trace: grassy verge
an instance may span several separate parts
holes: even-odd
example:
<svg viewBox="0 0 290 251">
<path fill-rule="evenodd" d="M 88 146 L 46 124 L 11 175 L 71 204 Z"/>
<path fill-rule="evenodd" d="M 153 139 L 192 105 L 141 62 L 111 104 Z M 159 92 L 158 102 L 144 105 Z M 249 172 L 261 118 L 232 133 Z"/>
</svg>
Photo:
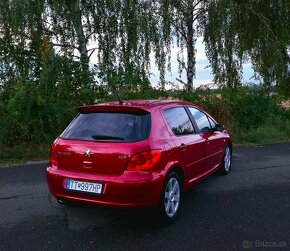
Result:
<svg viewBox="0 0 290 251">
<path fill-rule="evenodd" d="M 10 147 L 1 146 L 0 151 L 0 166 L 11 166 L 23 164 L 29 161 L 47 160 L 49 157 L 49 150 L 50 144 L 44 144 L 38 145 L 26 143 L 22 144 L 21 144 Z"/>
<path fill-rule="evenodd" d="M 239 144 L 269 144 L 286 141 L 290 141 L 290 117 L 281 114 L 276 116 L 270 115 L 265 122 L 255 127 L 252 127 L 245 129 L 241 127 L 239 129 L 235 128 L 231 128 L 231 124 L 227 127 L 232 134 L 233 141 Z"/>
<path fill-rule="evenodd" d="M 244 132 L 240 137 L 237 143 L 242 144 L 246 144 L 250 143 L 257 144 L 268 144 L 275 143 L 283 141 L 287 141 L 289 140 L 289 136 L 278 128 L 265 125 L 262 126 L 254 129 L 250 129 L 248 132 Z"/>
</svg>

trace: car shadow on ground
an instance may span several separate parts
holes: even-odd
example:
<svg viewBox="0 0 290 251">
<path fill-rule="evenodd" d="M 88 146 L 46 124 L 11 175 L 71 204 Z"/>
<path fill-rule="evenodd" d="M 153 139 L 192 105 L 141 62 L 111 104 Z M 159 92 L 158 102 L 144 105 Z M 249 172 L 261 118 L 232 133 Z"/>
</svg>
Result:
<svg viewBox="0 0 290 251">
<path fill-rule="evenodd" d="M 115 208 L 82 204 L 63 205 L 58 203 L 55 198 L 49 196 L 49 204 L 59 211 L 63 216 L 63 221 L 67 224 L 69 229 L 92 228 L 92 229 L 101 227 L 112 226 L 117 227 L 119 226 L 123 228 L 133 229 L 140 228 L 155 230 L 157 231 L 161 229 L 166 228 L 172 224 L 166 223 L 161 220 L 156 208 Z M 198 210 L 195 205 L 196 200 L 199 194 L 197 188 L 201 185 L 198 185 L 191 188 L 185 193 L 182 196 L 182 201 L 179 214 L 177 218 L 174 222 L 180 222 L 187 219 L 185 218 L 190 215 L 193 210 Z M 212 174 L 208 180 L 203 181 L 203 183 L 210 183 L 216 178 L 216 174 Z"/>
</svg>

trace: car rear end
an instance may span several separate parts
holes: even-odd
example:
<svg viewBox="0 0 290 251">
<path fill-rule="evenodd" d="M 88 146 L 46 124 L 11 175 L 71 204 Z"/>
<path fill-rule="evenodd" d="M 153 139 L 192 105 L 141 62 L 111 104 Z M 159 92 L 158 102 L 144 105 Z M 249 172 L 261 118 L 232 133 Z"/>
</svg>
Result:
<svg viewBox="0 0 290 251">
<path fill-rule="evenodd" d="M 50 162 L 47 168 L 46 174 L 50 193 L 57 198 L 78 202 L 115 206 L 137 207 L 140 206 L 153 206 L 157 204 L 159 199 L 164 179 L 163 173 L 153 169 L 158 165 L 163 165 L 161 149 L 154 149 L 150 140 L 152 119 L 150 111 L 145 109 L 135 107 L 117 106 L 87 106 L 80 108 L 80 112 L 77 116 L 60 136 L 55 141 L 51 147 L 51 151 Z"/>
</svg>

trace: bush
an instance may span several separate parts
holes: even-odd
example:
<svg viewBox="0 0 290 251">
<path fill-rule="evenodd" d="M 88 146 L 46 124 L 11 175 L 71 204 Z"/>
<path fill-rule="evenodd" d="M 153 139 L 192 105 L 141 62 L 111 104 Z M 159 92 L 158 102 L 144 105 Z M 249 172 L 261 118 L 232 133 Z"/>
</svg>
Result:
<svg viewBox="0 0 290 251">
<path fill-rule="evenodd" d="M 205 90 L 199 90 L 190 95 L 180 94 L 180 97 L 184 99 L 197 104 L 206 110 L 215 118 L 226 126 L 232 134 L 234 142 L 239 143 L 270 143 L 290 139 L 290 111 L 287 111 L 281 107 L 279 98 L 275 96 L 269 98 L 263 91 L 253 92 L 247 87 L 233 89 L 225 88 L 219 91 Z"/>
<path fill-rule="evenodd" d="M 92 103 L 94 99 L 104 102 L 118 99 L 116 91 L 110 92 L 101 86 L 88 88 L 84 87 L 72 88 L 73 84 L 64 79 L 58 79 L 58 85 L 50 83 L 54 88 L 48 87 L 44 77 L 40 85 L 36 86 L 32 83 L 24 83 L 17 81 L 11 84 L 0 97 L 0 163 L 14 162 L 20 160 L 48 158 L 49 146 L 53 140 L 68 124 L 75 115 L 75 108 L 80 105 Z M 269 143 L 290 139 L 290 111 L 281 108 L 279 97 L 268 97 L 262 91 L 252 92 L 249 88 L 224 89 L 215 91 L 211 90 L 198 90 L 190 94 L 178 90 L 168 91 L 156 88 L 146 87 L 141 90 L 137 89 L 133 91 L 123 90 L 119 95 L 121 99 L 153 99 L 173 97 L 192 102 L 202 107 L 221 123 L 225 125 L 232 135 L 234 143 Z M 68 76 L 72 73 L 68 72 Z"/>
</svg>

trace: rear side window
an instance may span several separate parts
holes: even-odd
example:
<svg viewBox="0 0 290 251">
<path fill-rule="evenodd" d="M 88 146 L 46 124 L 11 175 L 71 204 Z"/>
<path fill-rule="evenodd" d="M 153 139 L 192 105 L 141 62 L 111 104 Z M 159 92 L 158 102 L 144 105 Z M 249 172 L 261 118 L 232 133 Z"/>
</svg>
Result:
<svg viewBox="0 0 290 251">
<path fill-rule="evenodd" d="M 188 115 L 183 107 L 177 107 L 175 108 L 171 108 L 164 111 L 164 115 L 167 122 L 175 135 L 183 135 L 192 134 L 194 133 L 194 129 L 192 124 L 188 116 Z"/>
<path fill-rule="evenodd" d="M 143 114 L 119 113 L 105 112 L 97 112 L 95 113 L 89 113 L 79 114 L 65 130 L 61 135 L 61 138 L 69 139 L 86 140 L 106 141 L 123 142 L 134 142 L 144 140 L 149 136 L 151 125 L 151 119 L 149 113 Z"/>
<path fill-rule="evenodd" d="M 194 119 L 195 120 L 198 127 L 201 132 L 208 131 L 211 127 L 211 126 L 209 122 L 208 118 L 204 113 L 199 110 L 192 107 L 189 107 L 189 111 L 190 111 Z"/>
</svg>

